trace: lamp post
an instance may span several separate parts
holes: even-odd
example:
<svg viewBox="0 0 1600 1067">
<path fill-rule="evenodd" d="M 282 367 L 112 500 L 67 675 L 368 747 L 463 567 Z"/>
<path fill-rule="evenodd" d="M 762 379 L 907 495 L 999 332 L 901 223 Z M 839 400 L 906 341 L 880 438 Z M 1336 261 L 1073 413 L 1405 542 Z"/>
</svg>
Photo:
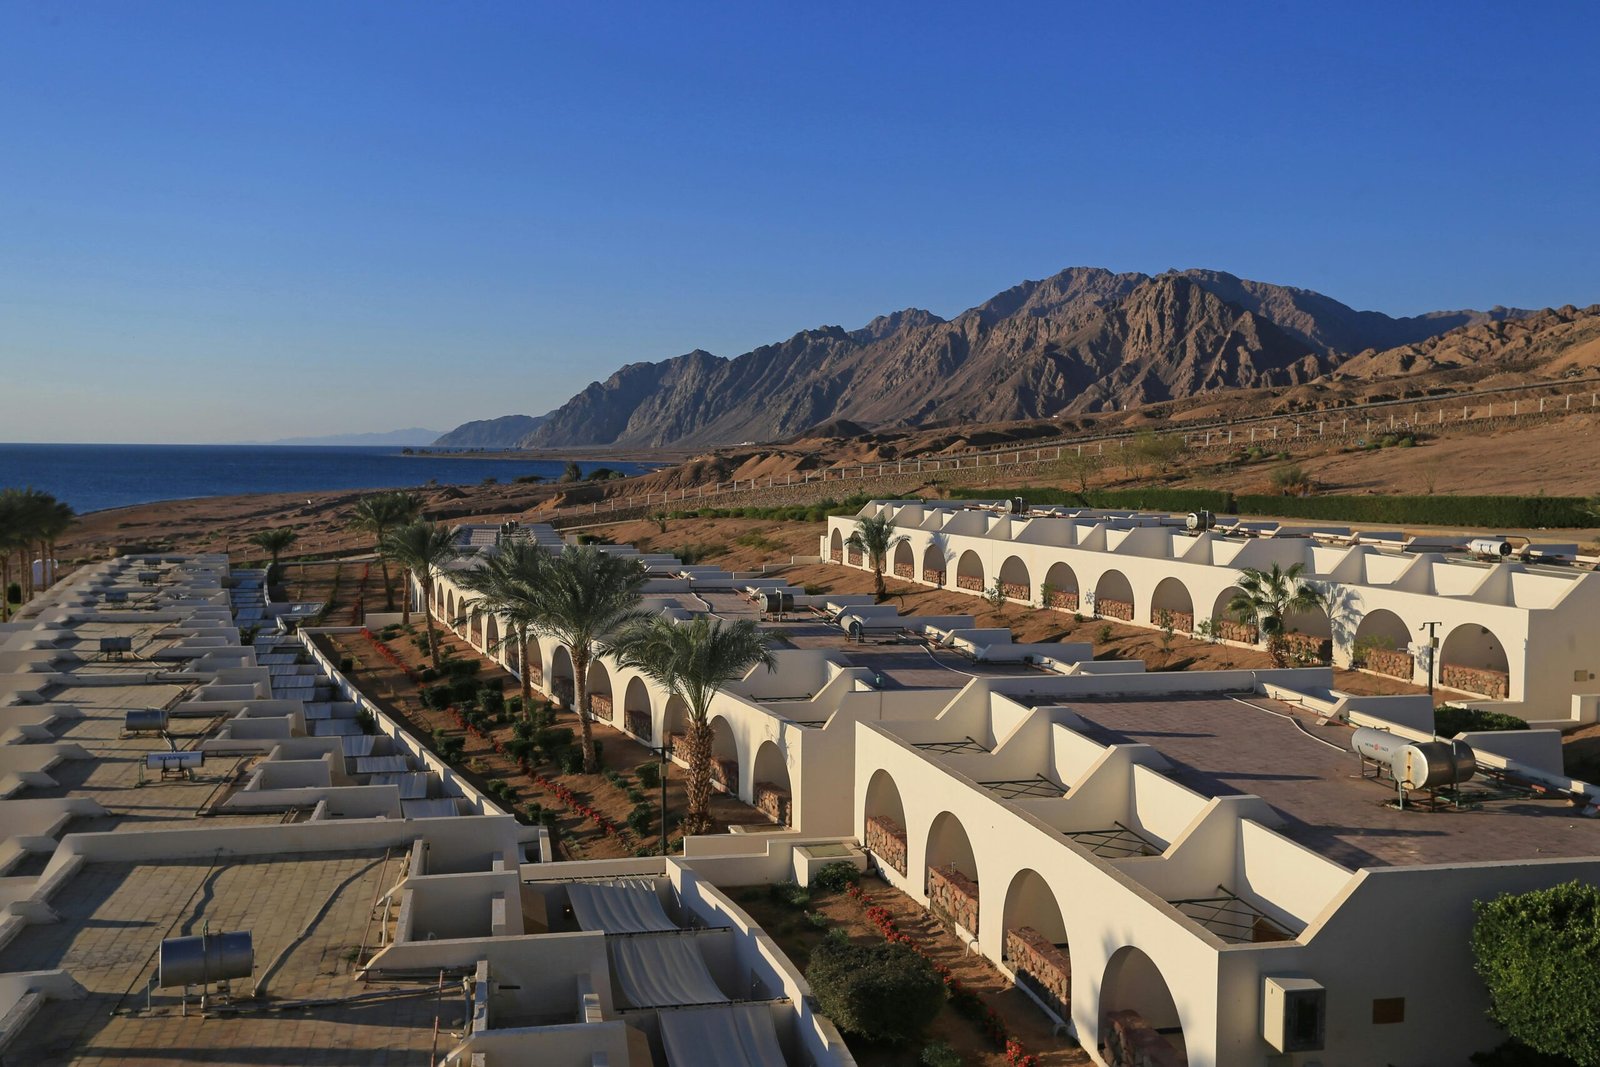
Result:
<svg viewBox="0 0 1600 1067">
<path fill-rule="evenodd" d="M 664 738 L 662 746 L 650 749 L 660 760 L 660 788 L 661 854 L 665 857 L 668 853 L 668 836 L 669 832 L 667 798 L 667 786 L 672 748 L 671 738 Z"/>
<path fill-rule="evenodd" d="M 1419 628 L 1419 632 L 1425 629 L 1429 635 L 1427 644 L 1428 652 L 1428 692 L 1430 696 L 1434 693 L 1435 683 L 1435 677 L 1437 672 L 1438 642 L 1435 629 L 1443 623 L 1436 621 L 1424 622 Z"/>
</svg>

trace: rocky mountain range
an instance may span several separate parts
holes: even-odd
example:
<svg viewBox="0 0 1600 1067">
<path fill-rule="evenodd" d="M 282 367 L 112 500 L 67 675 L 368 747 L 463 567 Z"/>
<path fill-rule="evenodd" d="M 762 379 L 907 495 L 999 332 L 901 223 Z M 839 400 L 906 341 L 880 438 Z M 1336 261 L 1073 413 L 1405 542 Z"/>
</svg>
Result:
<svg viewBox="0 0 1600 1067">
<path fill-rule="evenodd" d="M 430 443 L 434 446 L 458 448 L 512 448 L 543 425 L 548 416 L 507 415 L 497 418 L 469 421 L 438 437 Z"/>
<path fill-rule="evenodd" d="M 1014 420 L 1108 411 L 1232 388 L 1294 385 L 1325 375 L 1357 355 L 1424 343 L 1450 331 L 1524 317 L 1529 311 L 1498 307 L 1485 311 L 1445 311 L 1403 318 L 1354 309 L 1313 291 L 1242 279 L 1212 269 L 1177 271 L 1154 275 L 1075 267 L 1043 280 L 1024 282 L 949 320 L 915 307 L 879 317 L 856 331 L 826 325 L 727 360 L 700 350 L 660 362 L 631 364 L 580 392 L 517 442 L 523 447 L 710 445 L 789 438 L 837 418 L 877 427 Z"/>
</svg>

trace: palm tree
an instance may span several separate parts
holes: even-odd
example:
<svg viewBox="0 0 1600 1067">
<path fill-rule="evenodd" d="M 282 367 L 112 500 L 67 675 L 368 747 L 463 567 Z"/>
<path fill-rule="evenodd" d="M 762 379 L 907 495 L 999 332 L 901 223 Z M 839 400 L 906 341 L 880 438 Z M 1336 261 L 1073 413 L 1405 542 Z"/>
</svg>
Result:
<svg viewBox="0 0 1600 1067">
<path fill-rule="evenodd" d="M 895 527 L 891 518 L 886 513 L 874 516 L 858 518 L 855 529 L 846 541 L 847 546 L 865 551 L 874 570 L 876 598 L 880 601 L 887 596 L 884 578 L 884 570 L 890 554 L 898 545 L 909 540 L 906 534 L 895 534 Z"/>
<path fill-rule="evenodd" d="M 72 509 L 48 493 L 34 489 L 8 488 L 0 492 L 0 595 L 0 621 L 9 621 L 9 591 L 13 558 L 19 567 L 19 582 L 25 600 L 30 599 L 35 590 L 31 561 L 36 551 L 41 562 L 41 580 L 53 580 L 52 558 L 54 542 L 70 525 L 73 519 Z"/>
<path fill-rule="evenodd" d="M 517 649 L 524 713 L 531 711 L 533 695 L 528 659 L 530 634 L 535 624 L 536 589 L 541 584 L 544 570 L 553 558 L 546 551 L 527 541 L 511 541 L 505 543 L 479 567 L 462 573 L 457 580 L 477 595 L 466 607 L 481 605 L 488 611 L 506 619 L 506 633 L 500 644 L 513 643 Z"/>
<path fill-rule="evenodd" d="M 685 741 L 689 766 L 688 807 L 684 824 L 685 834 L 705 833 L 709 828 L 711 732 L 708 710 L 717 693 L 759 664 L 771 670 L 775 662 L 766 637 L 752 619 L 732 622 L 701 616 L 680 624 L 661 615 L 628 627 L 610 642 L 609 649 L 621 666 L 638 670 L 653 679 L 688 704 L 690 721 Z"/>
<path fill-rule="evenodd" d="M 458 556 L 453 531 L 445 525 L 427 522 L 415 522 L 389 530 L 380 546 L 380 552 L 384 558 L 391 559 L 409 572 L 410 578 L 422 590 L 425 619 L 429 637 L 428 644 L 432 666 L 438 669 L 439 657 L 432 610 L 434 579 L 437 569 Z M 403 605 L 403 624 L 409 625 L 411 600 L 409 590 Z"/>
<path fill-rule="evenodd" d="M 578 712 L 584 773 L 592 773 L 598 768 L 593 743 L 587 685 L 587 671 L 601 641 L 642 617 L 638 610 L 646 574 L 639 561 L 609 554 L 591 546 L 569 546 L 542 564 L 538 583 L 531 590 L 529 621 L 532 629 L 569 647 L 573 661 L 576 708 Z"/>
<path fill-rule="evenodd" d="M 1326 593 L 1314 586 L 1299 579 L 1305 565 L 1296 562 L 1284 570 L 1275 562 L 1268 571 L 1248 567 L 1242 571 L 1237 590 L 1229 600 L 1226 611 L 1243 623 L 1256 625 L 1268 639 L 1268 651 L 1277 667 L 1287 667 L 1290 663 L 1288 642 L 1285 636 L 1285 619 L 1292 614 L 1320 609 L 1326 607 Z"/>
<path fill-rule="evenodd" d="M 298 539 L 298 533 L 290 527 L 278 527 L 260 531 L 248 538 L 249 542 L 270 554 L 271 561 L 268 570 L 268 580 L 270 584 L 273 573 L 277 571 L 281 554 L 293 545 Z"/>
<path fill-rule="evenodd" d="M 381 548 L 389 531 L 416 522 L 422 510 L 422 500 L 413 493 L 405 491 L 387 491 L 366 496 L 357 502 L 352 521 L 354 527 L 372 534 L 377 548 L 384 585 L 387 611 L 394 611 L 394 591 L 387 565 L 389 560 Z"/>
</svg>

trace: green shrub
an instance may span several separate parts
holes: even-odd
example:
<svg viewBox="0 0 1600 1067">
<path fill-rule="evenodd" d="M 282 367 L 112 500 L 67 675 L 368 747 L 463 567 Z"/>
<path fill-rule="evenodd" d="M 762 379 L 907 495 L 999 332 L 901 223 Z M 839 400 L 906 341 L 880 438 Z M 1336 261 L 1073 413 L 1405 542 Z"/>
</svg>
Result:
<svg viewBox="0 0 1600 1067">
<path fill-rule="evenodd" d="M 1504 730 L 1529 730 L 1527 721 L 1512 715 L 1479 709 L 1449 705 L 1436 707 L 1434 731 L 1440 737 L 1451 738 L 1462 732 Z"/>
<path fill-rule="evenodd" d="M 352 657 L 341 657 L 338 668 L 341 673 L 348 676 L 354 671 L 354 661 Z"/>
<path fill-rule="evenodd" d="M 1600 971 L 1584 962 L 1600 958 L 1600 887 L 1575 881 L 1521 894 L 1503 894 L 1493 900 L 1476 902 L 1472 945 L 1478 973 L 1486 985 L 1490 1000 L 1489 1016 L 1511 1035 L 1536 1051 L 1586 1064 L 1600 1063 L 1600 1014 L 1594 1007 L 1600 1000 Z"/>
<path fill-rule="evenodd" d="M 831 922 L 826 915 L 819 912 L 806 911 L 805 915 L 805 919 L 813 928 L 821 930 L 827 930 L 832 926 Z"/>
<path fill-rule="evenodd" d="M 583 768 L 583 757 L 581 747 L 577 746 L 567 746 L 559 749 L 559 754 L 555 754 L 554 758 L 563 773 L 570 774 L 581 773 Z"/>
<path fill-rule="evenodd" d="M 880 1043 L 902 1044 L 916 1039 L 940 1012 L 945 1002 L 944 984 L 930 962 L 906 944 L 883 942 L 858 945 L 829 937 L 814 949 L 805 975 L 821 1009 L 840 1029 Z"/>
<path fill-rule="evenodd" d="M 1231 512 L 1231 494 L 1225 491 L 1152 487 L 1139 489 L 1092 490 L 1085 496 L 1073 490 L 1051 487 L 996 488 L 992 487 L 951 487 L 948 495 L 957 499 L 995 499 L 1020 497 L 1032 504 L 1080 506 L 1103 508 L 1180 512 L 1208 510 L 1218 513 Z"/>
<path fill-rule="evenodd" d="M 654 811 L 648 803 L 637 804 L 629 813 L 626 820 L 628 826 L 636 835 L 643 836 L 649 833 L 654 821 Z"/>
<path fill-rule="evenodd" d="M 513 715 L 521 715 L 523 708 L 523 697 L 520 695 L 514 695 L 506 698 L 506 710 Z"/>
<path fill-rule="evenodd" d="M 937 1041 L 923 1047 L 919 1060 L 922 1067 L 961 1067 L 963 1062 L 959 1053 L 947 1042 Z"/>
<path fill-rule="evenodd" d="M 795 881 L 785 881 L 772 884 L 769 888 L 769 894 L 773 900 L 790 908 L 801 909 L 809 905 L 811 901 L 810 893 L 806 887 L 798 885 Z"/>
<path fill-rule="evenodd" d="M 440 677 L 439 672 L 430 666 L 422 669 L 419 673 L 419 677 L 421 681 L 430 683 L 435 681 Z"/>
<path fill-rule="evenodd" d="M 450 686 L 445 685 L 423 687 L 419 695 L 424 706 L 437 710 L 442 710 L 448 707 L 451 702 Z"/>
<path fill-rule="evenodd" d="M 841 860 L 828 863 L 819 870 L 811 882 L 811 887 L 833 892 L 843 891 L 860 881 L 861 874 L 856 865 L 848 861 Z"/>
<path fill-rule="evenodd" d="M 356 720 L 361 729 L 364 734 L 373 734 L 377 732 L 377 722 L 375 716 L 369 711 L 363 708 L 356 716 Z"/>
<path fill-rule="evenodd" d="M 1506 1041 L 1492 1050 L 1471 1054 L 1470 1061 L 1475 1067 L 1580 1067 L 1568 1057 L 1548 1055 L 1534 1050 L 1514 1038 Z"/>
<path fill-rule="evenodd" d="M 1114 633 L 1113 627 L 1109 624 L 1103 624 L 1098 629 L 1096 635 L 1097 643 L 1102 644 L 1108 643 L 1113 639 Z"/>
<path fill-rule="evenodd" d="M 656 762 L 646 762 L 638 765 L 635 769 L 635 773 L 641 785 L 645 788 L 656 788 L 660 782 L 660 765 Z"/>
<path fill-rule="evenodd" d="M 626 788 L 626 795 L 630 802 L 637 804 L 645 803 L 647 799 L 646 793 L 641 789 L 633 787 Z"/>
<path fill-rule="evenodd" d="M 1291 497 L 1239 495 L 1234 500 L 1235 507 L 1224 510 L 1246 513 L 1318 520 L 1400 525 L 1427 524 L 1468 527 L 1533 528 L 1585 527 L 1594 521 L 1586 514 L 1584 498 L 1571 497 L 1454 496 L 1448 495 L 1414 496 L 1396 495 Z"/>
</svg>

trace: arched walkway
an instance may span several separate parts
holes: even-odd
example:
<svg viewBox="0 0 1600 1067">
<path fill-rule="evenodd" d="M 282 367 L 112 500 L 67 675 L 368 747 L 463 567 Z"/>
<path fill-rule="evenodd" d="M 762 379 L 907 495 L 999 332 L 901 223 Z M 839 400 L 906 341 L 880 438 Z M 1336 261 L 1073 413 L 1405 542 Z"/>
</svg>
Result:
<svg viewBox="0 0 1600 1067">
<path fill-rule="evenodd" d="M 929 584 L 942 587 L 946 580 L 946 559 L 942 547 L 936 543 L 932 543 L 923 551 L 922 562 L 922 580 Z"/>
<path fill-rule="evenodd" d="M 508 633 L 502 651 L 503 661 L 508 670 L 520 677 L 522 669 L 521 652 L 515 633 Z"/>
<path fill-rule="evenodd" d="M 892 571 L 895 576 L 907 580 L 913 580 L 915 576 L 915 554 L 908 541 L 900 541 L 894 548 L 892 563 Z"/>
<path fill-rule="evenodd" d="M 1333 632 L 1331 616 L 1325 608 L 1317 608 L 1302 612 L 1292 612 L 1285 616 L 1285 636 L 1288 641 L 1292 655 L 1297 663 L 1326 663 L 1331 661 Z"/>
<path fill-rule="evenodd" d="M 1254 621 L 1242 621 L 1229 611 L 1229 605 L 1235 595 L 1241 592 L 1238 586 L 1229 586 L 1220 593 L 1214 602 L 1211 616 L 1213 633 L 1216 638 L 1250 644 L 1259 643 L 1259 630 Z"/>
<path fill-rule="evenodd" d="M 1007 891 L 1003 911 L 1003 960 L 1016 976 L 1016 983 L 1038 998 L 1056 1019 L 1064 1023 L 1071 1020 L 1071 967 L 1067 933 L 1058 901 L 1046 880 L 1033 869 L 1023 869 L 1013 879 Z"/>
<path fill-rule="evenodd" d="M 609 672 L 605 665 L 597 658 L 592 662 L 588 671 L 587 686 L 587 694 L 593 719 L 607 723 L 615 723 L 615 712 L 611 679 Z"/>
<path fill-rule="evenodd" d="M 685 742 L 689 724 L 690 710 L 686 701 L 680 695 L 672 694 L 668 699 L 663 712 L 662 736 L 670 740 L 677 752 L 677 757 L 681 759 L 687 755 L 682 748 Z"/>
<path fill-rule="evenodd" d="M 957 564 L 956 579 L 957 588 L 975 592 L 983 592 L 986 586 L 983 565 L 981 559 L 975 551 L 969 549 L 962 553 Z"/>
<path fill-rule="evenodd" d="M 783 751 L 774 740 L 763 741 L 758 749 L 752 768 L 752 799 L 755 806 L 777 825 L 791 825 L 793 820 L 791 782 L 788 768 Z"/>
<path fill-rule="evenodd" d="M 575 697 L 575 675 L 570 653 L 565 646 L 558 645 L 552 655 L 548 691 L 555 703 L 571 711 Z"/>
<path fill-rule="evenodd" d="M 979 888 L 975 858 L 969 837 L 959 820 L 952 812 L 944 811 L 935 817 L 928 832 L 925 855 L 929 907 L 936 914 L 975 937 L 978 933 L 979 911 Z"/>
<path fill-rule="evenodd" d="M 485 623 L 485 650 L 493 657 L 500 659 L 505 659 L 505 649 L 500 646 L 501 633 L 497 619 L 495 615 L 489 614 Z"/>
<path fill-rule="evenodd" d="M 834 529 L 831 534 L 830 541 L 830 559 L 835 562 L 842 562 L 844 554 L 844 539 L 840 530 Z"/>
<path fill-rule="evenodd" d="M 1019 556 L 1010 556 L 1002 564 L 999 572 L 998 579 L 1007 598 L 1032 604 L 1032 581 L 1026 566 Z"/>
<path fill-rule="evenodd" d="M 526 665 L 528 672 L 527 679 L 530 685 L 542 688 L 544 682 L 543 653 L 538 639 L 530 634 L 527 644 L 527 653 L 528 661 Z"/>
<path fill-rule="evenodd" d="M 1503 643 L 1487 628 L 1475 623 L 1456 626 L 1445 638 L 1439 652 L 1439 682 L 1442 686 L 1498 699 L 1510 699 L 1509 659 Z"/>
<path fill-rule="evenodd" d="M 642 677 L 636 676 L 629 680 L 624 696 L 624 710 L 623 725 L 626 730 L 638 737 L 647 745 L 655 745 L 659 743 L 654 737 L 652 731 L 652 712 L 648 685 Z"/>
<path fill-rule="evenodd" d="M 711 761 L 711 778 L 731 795 L 737 796 L 739 791 L 739 764 L 737 742 L 732 728 L 725 716 L 717 715 L 710 719 L 712 756 Z"/>
<path fill-rule="evenodd" d="M 483 637 L 483 616 L 481 611 L 475 608 L 471 612 L 469 618 L 469 642 L 480 649 L 484 648 Z"/>
<path fill-rule="evenodd" d="M 1101 1043 L 1107 1046 L 1109 1060 L 1114 1063 L 1125 1062 L 1119 1051 L 1152 1034 L 1164 1040 L 1181 1054 L 1185 1048 L 1180 1017 L 1167 983 L 1150 957 L 1140 949 L 1125 945 L 1113 954 L 1107 964 L 1100 991 Z"/>
<path fill-rule="evenodd" d="M 1080 590 L 1078 578 L 1073 568 L 1065 562 L 1057 562 L 1050 567 L 1045 577 L 1047 607 L 1076 612 L 1079 608 Z"/>
<path fill-rule="evenodd" d="M 446 604 L 445 621 L 447 626 L 454 630 L 458 629 L 458 623 L 455 598 L 453 589 L 446 594 Z"/>
<path fill-rule="evenodd" d="M 1409 681 L 1413 675 L 1414 661 L 1408 649 L 1411 642 L 1411 630 L 1397 614 L 1384 608 L 1367 612 L 1360 620 L 1352 638 L 1351 657 L 1352 665 Z"/>
<path fill-rule="evenodd" d="M 1130 622 L 1134 619 L 1134 596 L 1129 579 L 1119 570 L 1108 570 L 1099 577 L 1095 590 L 1094 612 L 1097 617 L 1117 619 Z"/>
<path fill-rule="evenodd" d="M 864 828 L 863 845 L 885 866 L 896 870 L 903 876 L 907 874 L 907 837 L 905 827 L 905 812 L 898 788 L 888 771 L 879 768 L 870 778 L 864 804 Z"/>
<path fill-rule="evenodd" d="M 1189 591 L 1178 578 L 1168 577 L 1159 582 L 1151 598 L 1150 621 L 1154 626 L 1163 627 L 1170 621 L 1174 630 L 1181 633 L 1191 633 L 1194 629 L 1194 603 Z"/>
</svg>

